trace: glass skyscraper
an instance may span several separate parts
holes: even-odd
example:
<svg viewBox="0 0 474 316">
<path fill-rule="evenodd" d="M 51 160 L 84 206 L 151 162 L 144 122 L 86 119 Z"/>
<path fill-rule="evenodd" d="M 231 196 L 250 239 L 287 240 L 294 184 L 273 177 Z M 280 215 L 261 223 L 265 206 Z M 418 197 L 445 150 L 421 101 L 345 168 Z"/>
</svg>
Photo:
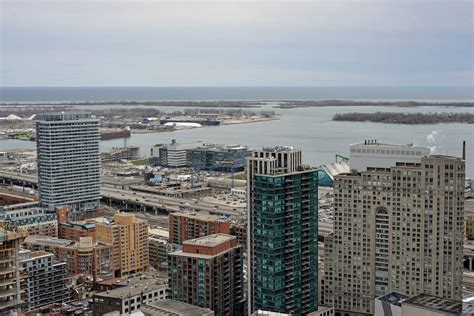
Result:
<svg viewBox="0 0 474 316">
<path fill-rule="evenodd" d="M 318 226 L 317 203 L 317 171 L 301 164 L 301 151 L 288 147 L 273 147 L 254 151 L 248 162 L 248 268 L 248 302 L 249 314 L 259 309 L 296 315 L 306 314 L 317 310 L 318 286 L 318 267 L 317 230 Z"/>
</svg>

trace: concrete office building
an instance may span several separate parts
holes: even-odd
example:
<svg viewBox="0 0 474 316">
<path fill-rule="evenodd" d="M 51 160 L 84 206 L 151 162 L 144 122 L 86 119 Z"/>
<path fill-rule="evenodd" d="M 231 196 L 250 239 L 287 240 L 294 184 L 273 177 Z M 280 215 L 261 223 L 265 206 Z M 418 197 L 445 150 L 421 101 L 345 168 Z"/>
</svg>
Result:
<svg viewBox="0 0 474 316">
<path fill-rule="evenodd" d="M 222 234 L 215 234 L 199 238 L 185 241 L 181 250 L 168 254 L 169 298 L 194 305 L 211 309 L 217 315 L 243 315 L 243 251 L 234 236 Z"/>
<path fill-rule="evenodd" d="M 77 241 L 68 240 L 42 236 L 28 236 L 24 242 L 24 247 L 33 251 L 46 251 L 54 254 L 57 260 L 62 261 L 66 263 L 66 273 L 68 277 L 80 274 L 85 274 L 90 275 L 97 279 L 98 278 L 108 277 L 113 275 L 113 268 L 112 264 L 113 258 L 113 245 L 100 242 L 93 242 L 92 237 L 82 237 Z"/>
<path fill-rule="evenodd" d="M 24 290 L 21 285 L 23 276 L 21 263 L 20 262 L 20 245 L 27 234 L 25 231 L 8 231 L 0 227 L 0 315 L 9 315 L 13 313 L 20 314 L 21 309 L 20 308 L 23 302 Z"/>
<path fill-rule="evenodd" d="M 120 213 L 114 215 L 114 221 L 103 220 L 96 223 L 96 240 L 101 242 L 108 243 L 113 245 L 113 261 L 112 265 L 115 272 L 115 276 L 121 276 L 128 275 L 133 273 L 147 271 L 149 266 L 149 251 L 148 228 L 148 224 L 146 220 L 136 218 L 134 214 L 130 213 Z"/>
<path fill-rule="evenodd" d="M 203 142 L 197 141 L 199 142 L 177 143 L 174 138 L 170 144 L 160 144 L 156 145 L 151 148 L 151 160 L 152 164 L 166 167 L 170 167 L 174 168 L 187 166 L 187 150 L 200 147 L 204 145 Z"/>
<path fill-rule="evenodd" d="M 216 215 L 204 212 L 175 212 L 173 213 L 169 213 L 169 228 L 170 242 L 176 245 L 181 245 L 186 240 L 192 239 L 218 233 L 226 234 L 230 234 L 230 221 L 229 217 Z"/>
<path fill-rule="evenodd" d="M 334 233 L 325 239 L 325 268 L 324 293 L 325 305 L 333 305 L 340 315 L 374 314 L 374 298 L 395 291 L 411 296 L 424 293 L 448 299 L 461 301 L 462 295 L 464 211 L 464 195 L 465 161 L 459 158 L 447 156 L 431 156 L 422 158 L 420 162 L 397 162 L 396 166 L 371 168 L 370 165 L 367 170 L 339 175 L 335 177 L 334 188 Z"/>
<path fill-rule="evenodd" d="M 318 254 L 317 171 L 302 165 L 302 152 L 291 147 L 272 147 L 254 151 L 248 161 L 247 174 L 248 231 L 247 235 L 248 267 L 248 314 L 261 310 L 298 315 L 306 314 L 316 311 L 318 306 Z"/>
<path fill-rule="evenodd" d="M 68 206 L 77 211 L 93 211 L 99 206 L 100 196 L 100 154 L 99 143 L 100 139 L 99 128 L 100 120 L 92 118 L 90 113 L 73 112 L 69 113 L 60 112 L 40 115 L 36 115 L 37 157 L 39 182 L 38 187 L 41 203 L 51 209 L 63 206 Z"/>
<path fill-rule="evenodd" d="M 70 290 L 66 285 L 66 262 L 56 262 L 52 253 L 41 251 L 30 252 L 29 250 L 23 250 L 21 255 L 22 257 L 22 264 L 25 277 L 25 296 L 27 304 L 27 310 L 31 310 L 43 306 L 55 303 L 62 303 L 70 301 Z"/>
</svg>

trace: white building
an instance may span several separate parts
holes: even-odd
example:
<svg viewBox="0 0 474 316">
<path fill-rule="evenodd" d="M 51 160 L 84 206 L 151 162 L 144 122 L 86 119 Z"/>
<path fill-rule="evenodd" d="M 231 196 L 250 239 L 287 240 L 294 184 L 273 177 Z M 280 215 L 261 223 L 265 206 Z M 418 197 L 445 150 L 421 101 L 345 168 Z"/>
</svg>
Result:
<svg viewBox="0 0 474 316">
<path fill-rule="evenodd" d="M 204 143 L 200 141 L 196 142 L 179 143 L 178 144 L 174 138 L 170 144 L 159 144 L 152 147 L 151 152 L 151 159 L 153 164 L 162 166 L 175 168 L 178 167 L 183 167 L 187 165 L 187 150 L 196 148 L 204 146 Z"/>
<path fill-rule="evenodd" d="M 405 145 L 386 144 L 377 142 L 377 140 L 366 140 L 362 143 L 352 144 L 350 146 L 350 168 L 353 170 L 366 171 L 368 167 L 379 168 L 389 168 L 396 165 L 397 162 L 414 163 L 420 163 L 422 157 L 428 156 L 430 153 L 430 149 L 426 147 L 418 147 L 411 144 Z"/>
<path fill-rule="evenodd" d="M 100 139 L 99 126 L 99 120 L 92 118 L 90 113 L 81 113 L 77 112 L 69 113 L 60 112 L 40 115 L 36 116 L 37 155 L 39 186 L 39 191 L 41 203 L 50 208 L 69 206 L 74 209 L 86 211 L 94 210 L 98 207 L 100 198 L 100 154 L 99 143 Z"/>
</svg>

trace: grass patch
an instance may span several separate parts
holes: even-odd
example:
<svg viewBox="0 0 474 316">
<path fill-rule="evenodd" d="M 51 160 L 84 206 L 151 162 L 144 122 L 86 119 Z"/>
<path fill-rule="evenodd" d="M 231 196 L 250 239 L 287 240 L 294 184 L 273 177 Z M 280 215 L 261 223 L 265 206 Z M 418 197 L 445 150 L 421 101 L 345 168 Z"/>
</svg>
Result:
<svg viewBox="0 0 474 316">
<path fill-rule="evenodd" d="M 240 174 L 235 174 L 234 177 L 234 179 L 239 180 L 246 180 L 247 178 L 246 179 L 246 174 L 244 173 L 238 173 Z M 229 177 L 231 180 L 232 176 L 232 175 L 230 175 Z"/>
<path fill-rule="evenodd" d="M 145 165 L 149 163 L 149 158 L 146 158 L 142 159 L 134 160 L 133 159 L 132 164 L 137 165 Z"/>
</svg>

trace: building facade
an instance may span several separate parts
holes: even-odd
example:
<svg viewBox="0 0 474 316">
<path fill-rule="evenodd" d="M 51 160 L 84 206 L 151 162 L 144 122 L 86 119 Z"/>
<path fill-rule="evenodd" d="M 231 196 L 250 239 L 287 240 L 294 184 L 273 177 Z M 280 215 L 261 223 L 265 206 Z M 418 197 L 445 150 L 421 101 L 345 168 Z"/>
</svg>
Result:
<svg viewBox="0 0 474 316">
<path fill-rule="evenodd" d="M 0 207 L 0 219 L 5 221 L 6 225 L 12 229 L 19 228 L 28 232 L 29 235 L 38 235 L 56 237 L 58 236 L 58 218 L 55 212 L 45 208 L 37 207 L 28 208 L 10 209 L 6 210 Z"/>
<path fill-rule="evenodd" d="M 248 314 L 261 310 L 298 315 L 307 314 L 317 310 L 318 302 L 318 254 L 317 171 L 303 166 L 301 151 L 288 147 L 273 147 L 254 151 L 247 165 L 248 219 L 247 245 L 248 257 Z"/>
<path fill-rule="evenodd" d="M 138 312 L 146 304 L 165 299 L 167 298 L 167 285 L 165 280 L 146 276 L 138 278 L 132 278 L 127 286 L 121 287 L 103 292 L 98 293 L 93 295 L 93 316 L 100 316 L 109 313 L 117 312 L 111 315 L 129 315 Z"/>
<path fill-rule="evenodd" d="M 364 143 L 350 144 L 350 157 L 349 162 L 351 170 L 365 171 L 367 167 L 378 168 L 384 168 L 394 166 L 397 162 L 418 163 L 420 162 L 422 157 L 430 155 L 430 148 L 415 146 L 412 144 L 404 145 L 380 143 L 376 140 L 365 140 Z"/>
<path fill-rule="evenodd" d="M 48 237 L 36 236 L 30 236 L 25 239 L 24 247 L 33 251 L 46 251 L 54 254 L 57 260 L 65 262 L 65 268 L 67 276 L 73 276 L 79 274 L 85 274 L 93 276 L 95 278 L 100 278 L 113 275 L 113 245 L 101 242 L 93 242 L 92 237 L 82 237 L 77 241 L 68 240 Z"/>
<path fill-rule="evenodd" d="M 222 145 L 210 144 L 202 147 L 192 148 L 187 150 L 187 165 L 199 170 L 209 170 L 225 172 L 240 171 L 244 170 L 246 165 L 246 158 L 252 153 L 247 146 L 237 145 Z"/>
<path fill-rule="evenodd" d="M 112 265 L 115 272 L 115 276 L 121 276 L 128 275 L 133 273 L 147 271 L 149 266 L 149 252 L 148 225 L 147 221 L 136 218 L 134 214 L 128 213 L 120 213 L 114 215 L 114 222 L 102 221 L 96 223 L 96 240 L 101 242 L 108 243 L 113 245 L 113 260 Z"/>
<path fill-rule="evenodd" d="M 22 263 L 25 279 L 25 296 L 28 310 L 55 303 L 62 303 L 70 301 L 70 290 L 66 285 L 66 262 L 56 262 L 52 253 L 41 251 L 32 252 L 25 250 L 22 254 Z"/>
<path fill-rule="evenodd" d="M 243 301 L 243 251 L 234 236 L 222 234 L 215 234 L 199 238 L 185 241 L 181 250 L 168 254 L 169 298 L 194 305 L 211 309 L 217 315 L 242 315 Z"/>
<path fill-rule="evenodd" d="M 176 245 L 181 245 L 186 240 L 192 239 L 218 233 L 226 234 L 230 234 L 230 222 L 229 218 L 202 212 L 192 212 L 188 213 L 184 212 L 176 212 L 172 213 L 169 213 L 170 242 Z"/>
<path fill-rule="evenodd" d="M 335 309 L 344 312 L 374 313 L 374 298 L 395 291 L 411 296 L 424 293 L 448 299 L 461 300 L 462 296 L 464 209 L 464 193 L 465 163 L 462 159 L 448 156 L 429 156 L 416 163 L 401 162 L 390 168 L 369 168 L 365 171 L 336 176 L 334 184 L 334 234 L 325 240 L 325 268 L 324 293 L 325 305 L 334 305 Z"/>
<path fill-rule="evenodd" d="M 151 160 L 152 164 L 166 167 L 170 167 L 174 168 L 183 167 L 187 166 L 187 150 L 203 146 L 203 143 L 199 141 L 198 142 L 178 143 L 174 138 L 170 144 L 161 144 L 153 146 L 151 150 Z"/>
<path fill-rule="evenodd" d="M 61 223 L 59 226 L 59 238 L 64 239 L 79 241 L 81 237 L 90 237 L 95 241 L 95 228 L 96 222 L 92 219 L 78 222 L 71 222 Z"/>
<path fill-rule="evenodd" d="M 37 153 L 38 173 L 38 187 L 41 203 L 51 209 L 56 207 L 67 206 L 79 211 L 93 211 L 99 206 L 100 196 L 100 154 L 99 143 L 100 139 L 99 128 L 100 123 L 98 119 L 93 119 L 90 113 L 62 113 L 39 114 L 36 118 Z"/>
<path fill-rule="evenodd" d="M 25 231 L 7 231 L 0 227 L 0 310 L 0 315 L 9 315 L 12 313 L 20 314 L 22 305 L 24 301 L 24 290 L 21 284 L 23 276 L 22 267 L 20 261 L 20 246 L 27 234 Z"/>
</svg>

